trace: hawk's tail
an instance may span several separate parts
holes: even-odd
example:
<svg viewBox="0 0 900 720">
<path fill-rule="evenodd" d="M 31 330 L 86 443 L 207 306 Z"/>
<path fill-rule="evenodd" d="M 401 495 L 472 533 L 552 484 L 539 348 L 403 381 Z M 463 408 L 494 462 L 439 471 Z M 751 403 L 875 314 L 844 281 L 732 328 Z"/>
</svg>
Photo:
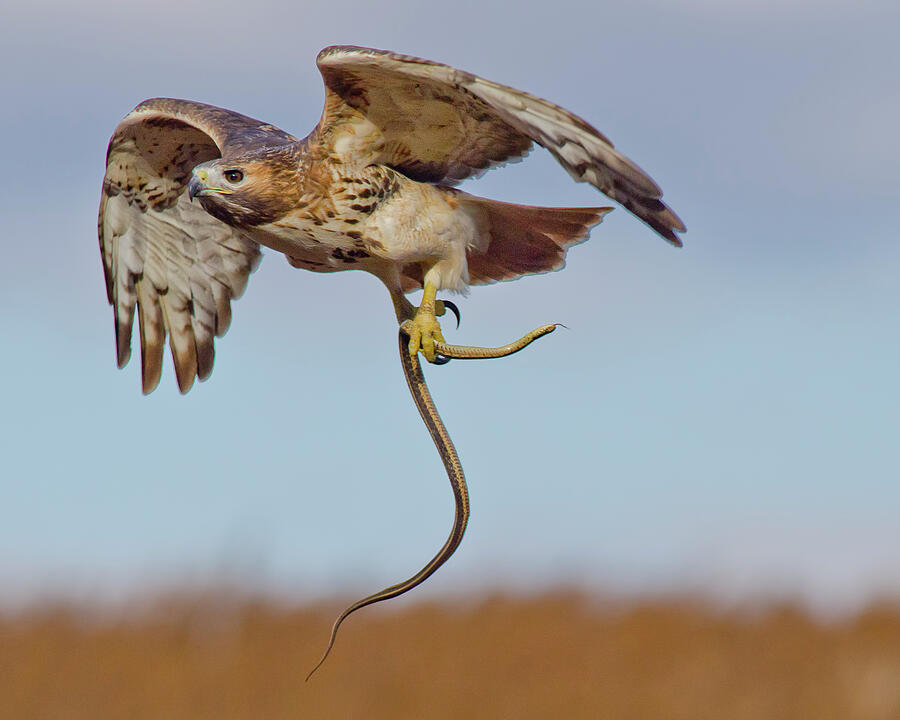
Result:
<svg viewBox="0 0 900 720">
<path fill-rule="evenodd" d="M 602 221 L 605 214 L 613 209 L 609 207 L 577 208 L 550 208 L 512 204 L 481 198 L 457 191 L 455 195 L 461 206 L 475 217 L 484 234 L 478 248 L 469 250 L 467 257 L 470 284 L 481 284 L 514 279 L 523 275 L 558 270 L 564 266 L 566 252 L 568 248 L 587 239 L 591 228 Z"/>
</svg>

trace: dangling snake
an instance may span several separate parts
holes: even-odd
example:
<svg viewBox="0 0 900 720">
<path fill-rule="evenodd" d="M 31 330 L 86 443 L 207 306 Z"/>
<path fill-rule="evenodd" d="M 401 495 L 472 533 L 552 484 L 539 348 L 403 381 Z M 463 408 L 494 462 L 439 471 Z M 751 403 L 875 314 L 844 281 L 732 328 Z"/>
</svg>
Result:
<svg viewBox="0 0 900 720">
<path fill-rule="evenodd" d="M 456 509 L 453 527 L 445 544 L 425 566 L 410 578 L 357 601 L 344 610 L 334 622 L 327 647 L 321 659 L 307 676 L 307 681 L 325 661 L 334 645 L 340 625 L 353 613 L 366 606 L 396 597 L 409 591 L 423 582 L 451 557 L 461 542 L 469 517 L 469 497 L 463 469 L 452 440 L 440 417 L 427 386 L 418 356 L 410 354 L 407 322 L 399 330 L 399 346 L 401 363 L 410 392 L 443 462 L 453 490 Z M 435 341 L 435 349 L 438 355 L 448 359 L 485 359 L 505 357 L 521 350 L 537 339 L 555 330 L 557 324 L 549 324 L 536 328 L 521 338 L 505 346 L 493 348 L 451 345 Z"/>
</svg>

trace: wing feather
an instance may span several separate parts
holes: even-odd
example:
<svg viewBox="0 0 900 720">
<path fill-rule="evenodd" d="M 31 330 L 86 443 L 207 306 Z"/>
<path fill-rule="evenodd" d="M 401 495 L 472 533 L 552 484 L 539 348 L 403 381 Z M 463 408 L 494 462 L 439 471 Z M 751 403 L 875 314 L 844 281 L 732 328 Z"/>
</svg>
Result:
<svg viewBox="0 0 900 720">
<path fill-rule="evenodd" d="M 685 232 L 685 225 L 661 199 L 662 190 L 645 172 L 618 151 L 604 135 L 573 113 L 535 96 L 439 63 L 378 50 L 347 46 L 325 48 L 316 59 L 326 85 L 326 105 L 317 133 L 337 154 L 391 165 L 416 180 L 451 185 L 499 164 L 525 156 L 534 141 L 549 150 L 576 181 L 589 183 L 621 204 L 674 245 L 682 245 L 675 232 Z"/>
<path fill-rule="evenodd" d="M 163 353 L 166 337 L 166 331 L 161 304 L 155 287 L 152 282 L 143 279 L 136 284 L 141 348 L 142 386 L 146 388 L 155 388 L 160 381 L 163 362 Z"/>
<path fill-rule="evenodd" d="M 153 391 L 160 381 L 164 343 L 168 334 L 180 392 L 188 392 L 195 378 L 205 380 L 213 370 L 215 337 L 224 335 L 231 322 L 230 301 L 242 295 L 250 274 L 261 260 L 259 245 L 190 202 L 184 191 L 193 167 L 207 160 L 250 149 L 296 142 L 295 138 L 267 124 L 227 110 L 188 101 L 159 98 L 143 102 L 118 125 L 109 146 L 98 221 L 98 231 L 109 300 L 114 309 L 118 365 L 122 367 L 130 360 L 134 318 L 137 309 L 141 342 L 142 386 L 145 393 Z"/>
</svg>

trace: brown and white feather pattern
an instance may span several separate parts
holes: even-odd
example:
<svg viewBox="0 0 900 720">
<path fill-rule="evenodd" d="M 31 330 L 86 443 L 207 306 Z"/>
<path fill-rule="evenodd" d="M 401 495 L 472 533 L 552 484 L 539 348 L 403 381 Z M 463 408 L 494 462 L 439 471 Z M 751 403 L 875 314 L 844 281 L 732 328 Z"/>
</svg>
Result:
<svg viewBox="0 0 900 720">
<path fill-rule="evenodd" d="M 99 234 L 109 301 L 114 306 L 118 365 L 129 361 L 135 313 L 140 325 L 143 391 L 150 392 L 159 382 L 167 335 L 181 392 L 213 371 L 214 337 L 223 335 L 231 320 L 230 301 L 239 296 L 260 259 L 260 243 L 285 254 L 294 266 L 320 272 L 359 269 L 380 276 L 395 297 L 430 282 L 439 290 L 465 290 L 468 284 L 506 280 L 563 267 L 567 248 L 584 239 L 610 208 L 541 208 L 499 203 L 457 191 L 451 186 L 499 164 L 523 158 L 536 142 L 549 150 L 575 180 L 593 184 L 677 246 L 685 225 L 662 201 L 659 187 L 595 128 L 563 108 L 529 94 L 438 63 L 379 50 L 344 46 L 323 49 L 317 60 L 326 87 L 325 105 L 319 125 L 303 140 L 239 113 L 191 101 L 160 98 L 144 101 L 120 122 L 110 142 L 100 207 Z M 185 188 L 201 164 L 222 183 L 226 167 L 242 167 L 243 182 L 229 190 L 209 185 L 191 204 Z"/>
<path fill-rule="evenodd" d="M 535 141 L 550 151 L 576 181 L 590 183 L 620 203 L 672 243 L 682 244 L 675 233 L 686 229 L 675 213 L 661 201 L 662 191 L 646 173 L 619 152 L 605 136 L 576 115 L 548 101 L 443 64 L 383 51 L 340 45 L 321 51 L 317 61 L 327 87 L 326 107 L 318 132 L 329 138 L 338 154 L 345 148 L 356 150 L 356 143 L 346 142 L 348 136 L 364 142 L 377 159 L 420 181 L 452 184 L 502 162 L 523 156 Z"/>
<path fill-rule="evenodd" d="M 198 163 L 221 156 L 224 150 L 243 147 L 250 137 L 280 144 L 295 141 L 292 136 L 242 115 L 192 102 L 160 99 L 144 102 L 121 122 L 109 143 L 98 225 L 109 302 L 114 306 L 118 365 L 123 367 L 130 359 L 132 329 L 136 309 L 140 324 L 143 392 L 151 392 L 159 383 L 165 339 L 168 333 L 179 387 L 185 393 L 196 378 L 206 379 L 212 371 L 214 354 L 213 337 L 223 335 L 231 322 L 230 300 L 241 296 L 249 276 L 261 259 L 260 247 L 241 232 L 211 217 L 200 206 L 190 203 L 184 191 L 192 170 Z"/>
</svg>

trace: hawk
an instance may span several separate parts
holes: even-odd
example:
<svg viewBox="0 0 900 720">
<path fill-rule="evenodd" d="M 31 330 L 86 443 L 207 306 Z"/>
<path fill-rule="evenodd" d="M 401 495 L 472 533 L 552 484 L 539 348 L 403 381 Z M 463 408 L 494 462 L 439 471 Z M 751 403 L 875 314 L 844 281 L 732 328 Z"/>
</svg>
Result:
<svg viewBox="0 0 900 720">
<path fill-rule="evenodd" d="M 576 181 L 590 183 L 634 214 L 675 246 L 686 226 L 662 200 L 659 186 L 586 121 L 548 101 L 439 63 L 374 49 L 338 45 L 324 49 L 316 59 L 325 84 L 325 107 L 319 124 L 302 140 L 271 125 L 225 109 L 191 101 L 161 98 L 143 101 L 119 123 L 109 143 L 98 225 L 109 302 L 114 308 L 118 367 L 129 362 L 135 309 L 140 329 L 143 393 L 150 393 L 159 383 L 167 333 L 181 393 L 213 372 L 214 338 L 227 332 L 231 317 L 230 301 L 241 295 L 266 246 L 284 254 L 293 266 L 319 272 L 362 269 L 380 278 L 389 291 L 398 321 L 411 328 L 409 350 L 436 362 L 434 342 L 443 342 L 438 319 L 446 309 L 435 294 L 562 268 L 568 247 L 582 241 L 611 208 L 544 208 L 505 203 L 477 197 L 454 188 L 457 183 L 507 161 L 523 157 L 536 143 L 549 150 Z M 423 288 L 420 307 L 411 305 L 405 294 Z"/>
</svg>

